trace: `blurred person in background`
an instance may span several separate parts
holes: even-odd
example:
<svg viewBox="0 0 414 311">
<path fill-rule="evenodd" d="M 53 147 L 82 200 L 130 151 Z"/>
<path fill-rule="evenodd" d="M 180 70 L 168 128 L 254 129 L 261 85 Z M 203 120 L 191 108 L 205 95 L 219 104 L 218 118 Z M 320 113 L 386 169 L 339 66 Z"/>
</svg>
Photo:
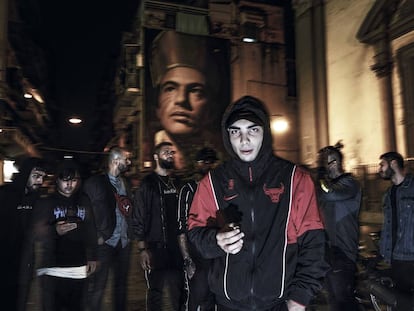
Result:
<svg viewBox="0 0 414 311">
<path fill-rule="evenodd" d="M 34 214 L 34 224 L 33 228 L 39 251 L 39 268 L 36 273 L 40 276 L 42 293 L 41 298 L 44 311 L 80 311 L 85 309 L 86 285 L 86 278 L 96 270 L 96 259 L 97 237 L 93 214 L 89 198 L 81 190 L 81 176 L 79 167 L 73 160 L 64 160 L 59 165 L 56 171 L 56 191 L 46 198 L 42 199 L 37 202 Z"/>
<path fill-rule="evenodd" d="M 414 310 L 414 204 L 414 176 L 406 171 L 402 155 L 394 151 L 390 151 L 381 155 L 379 165 L 379 173 L 380 177 L 386 180 L 390 180 L 392 184 L 387 190 L 383 198 L 383 207 L 384 219 L 380 242 L 380 252 L 386 262 L 391 265 L 391 274 L 397 289 L 401 290 L 411 296 L 411 303 L 407 306 L 400 306 L 398 310 Z"/>
<path fill-rule="evenodd" d="M 319 205 L 327 236 L 327 248 L 326 252 L 327 260 L 331 267 L 326 276 L 325 281 L 328 293 L 330 310 L 337 311 L 357 310 L 358 306 L 355 297 L 355 275 L 357 271 L 357 267 L 356 263 L 358 255 L 359 245 L 359 214 L 361 205 L 362 195 L 361 187 L 359 183 L 351 174 L 344 171 L 343 164 L 343 155 L 340 149 L 344 147 L 340 142 L 334 146 L 327 146 L 318 151 L 318 160 L 319 174 L 317 191 L 318 197 Z"/>
<path fill-rule="evenodd" d="M 179 245 L 183 256 L 185 276 L 187 285 L 187 310 L 199 310 L 201 311 L 214 310 L 214 296 L 210 291 L 208 285 L 208 273 L 212 260 L 204 259 L 197 250 L 195 246 L 189 243 L 187 236 L 188 227 L 187 225 L 188 215 L 194 195 L 200 180 L 215 166 L 218 159 L 216 151 L 210 147 L 205 147 L 197 151 L 195 158 L 195 178 L 186 183 L 180 190 L 178 205 L 179 211 Z"/>
<path fill-rule="evenodd" d="M 6 310 L 24 310 L 28 296 L 33 273 L 34 253 L 31 232 L 31 225 L 34 205 L 40 196 L 40 191 L 46 175 L 46 170 L 44 161 L 39 158 L 32 157 L 24 160 L 19 168 L 19 172 L 13 178 L 13 182 L 0 186 L 0 217 L 2 224 L 0 227 L 0 234 L 4 251 L 1 256 L 1 266 L 4 267 L 2 275 L 2 280 L 0 290 L 3 299 L 1 300 L 2 306 Z"/>
<path fill-rule="evenodd" d="M 152 311 L 170 310 L 179 311 L 184 303 L 184 282 L 183 261 L 178 243 L 178 223 L 177 219 L 178 209 L 178 198 L 180 183 L 173 174 L 175 150 L 170 142 L 164 142 L 154 147 L 153 157 L 156 165 L 155 170 L 144 177 L 138 190 L 134 197 L 137 211 L 134 215 L 132 224 L 135 238 L 137 240 L 140 265 L 144 271 L 147 282 L 147 294 L 146 309 Z"/>
<path fill-rule="evenodd" d="M 127 310 L 127 285 L 130 257 L 130 240 L 132 236 L 130 222 L 133 211 L 132 196 L 128 183 L 122 174 L 127 172 L 131 164 L 129 151 L 123 148 L 117 147 L 112 147 L 109 151 L 107 157 L 107 167 L 105 173 L 92 176 L 85 181 L 84 190 L 91 201 L 97 232 L 98 242 L 97 259 L 99 263 L 97 270 L 90 279 L 88 301 L 89 310 L 94 311 L 102 310 L 102 300 L 108 279 L 109 271 L 112 270 L 113 274 L 113 278 L 112 282 L 113 288 L 112 292 L 113 296 L 113 310 L 119 311 L 123 311 Z"/>
</svg>

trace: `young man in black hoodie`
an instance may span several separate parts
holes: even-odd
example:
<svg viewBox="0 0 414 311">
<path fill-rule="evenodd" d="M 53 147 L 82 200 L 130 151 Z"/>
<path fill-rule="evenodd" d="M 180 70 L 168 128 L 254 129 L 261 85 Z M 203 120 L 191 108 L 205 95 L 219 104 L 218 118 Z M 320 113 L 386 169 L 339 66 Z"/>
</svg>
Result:
<svg viewBox="0 0 414 311">
<path fill-rule="evenodd" d="M 74 311 L 85 310 L 86 278 L 96 270 L 96 259 L 97 237 L 92 208 L 89 198 L 80 190 L 81 182 L 80 170 L 77 164 L 71 160 L 64 160 L 59 166 L 56 172 L 56 191 L 48 197 L 38 201 L 34 214 L 34 232 L 39 251 L 39 268 L 36 273 L 41 277 L 43 311 L 57 311 L 61 310 Z"/>
<path fill-rule="evenodd" d="M 2 297 L 1 302 L 5 310 L 24 310 L 31 283 L 33 270 L 33 245 L 31 239 L 31 225 L 33 210 L 34 206 L 40 195 L 40 189 L 43 183 L 46 172 L 43 160 L 39 158 L 31 157 L 24 160 L 19 168 L 19 173 L 15 175 L 11 184 L 6 184 L 0 187 L 0 217 L 2 224 L 0 227 L 0 234 L 2 241 L 2 248 L 7 251 L 2 252 L 1 266 L 4 267 L 0 289 Z"/>
<path fill-rule="evenodd" d="M 209 276 L 209 287 L 214 293 L 219 310 L 304 310 L 319 289 L 328 266 L 324 260 L 324 232 L 317 205 L 314 185 L 310 175 L 295 165 L 273 155 L 269 116 L 263 103 L 254 97 L 244 96 L 229 107 L 222 120 L 222 129 L 224 144 L 232 159 L 212 171 L 200 182 L 191 207 L 188 223 L 189 227 L 189 238 L 204 257 L 214 259 Z"/>
</svg>

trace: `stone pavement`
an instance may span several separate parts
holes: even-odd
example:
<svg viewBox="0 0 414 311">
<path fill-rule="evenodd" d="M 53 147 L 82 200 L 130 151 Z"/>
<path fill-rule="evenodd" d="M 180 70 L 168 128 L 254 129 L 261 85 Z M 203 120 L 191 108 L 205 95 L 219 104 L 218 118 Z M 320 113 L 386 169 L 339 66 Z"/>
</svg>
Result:
<svg viewBox="0 0 414 311">
<path fill-rule="evenodd" d="M 146 283 L 142 269 L 138 265 L 138 256 L 136 248 L 136 243 L 133 243 L 131 254 L 130 269 L 129 277 L 128 282 L 128 311 L 145 311 Z M 35 279 L 33 283 L 29 300 L 27 306 L 27 311 L 41 311 L 40 300 L 40 289 L 38 279 Z M 104 305 L 103 311 L 112 311 L 112 303 L 111 286 L 107 286 L 106 292 L 104 296 L 103 307 Z M 111 278 L 110 276 L 109 282 L 111 282 Z"/>
<path fill-rule="evenodd" d="M 128 311 L 145 311 L 146 283 L 143 272 L 138 263 L 138 254 L 136 248 L 136 243 L 133 243 L 131 253 L 130 270 L 128 282 Z M 40 287 L 39 289 L 38 279 L 35 279 L 32 285 L 32 289 L 28 305 L 27 311 L 41 311 L 39 300 Z M 325 311 L 329 310 L 324 293 L 323 293 L 306 309 L 309 311 Z M 370 232 L 379 230 L 381 228 L 376 224 L 361 224 L 360 229 L 361 234 L 360 238 L 362 241 L 370 242 L 369 235 Z M 105 294 L 103 303 L 104 307 L 103 311 L 112 311 L 112 296 L 110 290 L 111 286 L 108 286 Z M 370 249 L 376 247 L 372 245 L 365 244 Z M 111 277 L 108 281 L 111 282 Z"/>
</svg>

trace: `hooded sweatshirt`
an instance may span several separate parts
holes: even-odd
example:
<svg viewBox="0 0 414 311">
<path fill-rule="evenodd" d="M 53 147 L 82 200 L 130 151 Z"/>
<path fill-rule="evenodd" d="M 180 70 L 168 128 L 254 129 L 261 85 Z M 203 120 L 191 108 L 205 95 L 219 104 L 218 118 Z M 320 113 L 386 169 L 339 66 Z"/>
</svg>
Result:
<svg viewBox="0 0 414 311">
<path fill-rule="evenodd" d="M 21 264 L 25 267 L 24 263 L 31 263 L 32 246 L 29 241 L 31 237 L 31 222 L 34 204 L 39 198 L 39 191 L 26 193 L 25 191 L 27 182 L 31 172 L 34 167 L 43 167 L 43 162 L 40 158 L 31 157 L 24 160 L 19 170 L 18 174 L 14 176 L 13 183 L 2 185 L 0 188 L 0 218 L 2 222 L 0 228 L 1 243 L 3 250 L 7 250 L 2 253 L 0 264 L 4 269 L 3 279 L 0 288 L 4 298 L 3 303 L 6 309 L 10 310 L 14 309 L 17 298 L 17 283 Z M 24 256 L 25 262 L 22 261 Z"/>
<path fill-rule="evenodd" d="M 33 168 L 43 166 L 42 159 L 31 157 L 24 160 L 20 168 L 19 173 L 13 178 L 13 183 L 4 185 L 0 187 L 0 199 L 1 205 L 0 212 L 1 218 L 3 222 L 2 226 L 2 237 L 5 238 L 5 244 L 10 243 L 10 248 L 6 247 L 10 250 L 15 250 L 15 255 L 20 256 L 22 244 L 29 230 L 34 204 L 40 195 L 39 191 L 25 193 L 26 185 L 31 172 Z"/>
<path fill-rule="evenodd" d="M 210 172 L 200 183 L 191 206 L 188 223 L 190 240 L 204 257 L 213 259 L 213 263 L 209 276 L 210 289 L 214 292 L 218 304 L 232 309 L 243 310 L 265 310 L 284 304 L 286 300 L 290 299 L 306 306 L 320 288 L 322 280 L 328 268 L 324 260 L 324 232 L 317 206 L 313 182 L 309 174 L 292 163 L 273 155 L 269 116 L 262 102 L 250 96 L 245 96 L 229 107 L 223 116 L 222 129 L 224 144 L 232 159 Z M 239 115 L 263 127 L 264 132 L 262 145 L 256 158 L 250 162 L 241 161 L 232 148 L 227 130 L 228 126 L 239 119 Z M 235 222 L 240 225 L 241 231 L 245 234 L 241 251 L 236 254 L 227 254 L 217 245 L 216 234 L 226 223 Z"/>
</svg>

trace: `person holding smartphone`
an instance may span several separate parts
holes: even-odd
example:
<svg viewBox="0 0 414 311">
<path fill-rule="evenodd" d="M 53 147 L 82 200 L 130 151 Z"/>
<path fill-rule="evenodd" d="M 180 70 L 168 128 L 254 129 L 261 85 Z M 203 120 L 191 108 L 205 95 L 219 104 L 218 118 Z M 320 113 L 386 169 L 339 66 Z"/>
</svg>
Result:
<svg viewBox="0 0 414 311">
<path fill-rule="evenodd" d="M 84 310 L 85 306 L 86 286 L 86 278 L 96 270 L 96 256 L 97 238 L 92 209 L 88 197 L 80 191 L 81 179 L 79 167 L 73 160 L 64 160 L 59 166 L 56 172 L 56 191 L 48 197 L 40 200 L 36 206 L 34 218 L 34 231 L 36 243 L 39 247 L 40 253 L 39 263 L 40 267 L 37 272 L 41 280 L 43 310 L 47 311 L 72 310 Z"/>
</svg>

